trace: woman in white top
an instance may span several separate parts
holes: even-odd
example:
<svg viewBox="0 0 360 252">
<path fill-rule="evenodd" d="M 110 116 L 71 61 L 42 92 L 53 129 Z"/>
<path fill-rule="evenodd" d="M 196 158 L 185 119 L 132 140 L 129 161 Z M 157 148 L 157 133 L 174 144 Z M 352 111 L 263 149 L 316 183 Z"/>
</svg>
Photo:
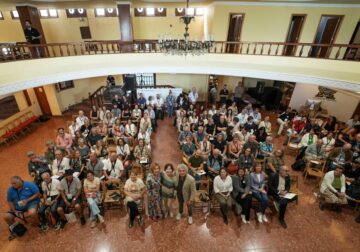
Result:
<svg viewBox="0 0 360 252">
<path fill-rule="evenodd" d="M 118 141 L 118 145 L 116 147 L 116 153 L 118 156 L 122 156 L 124 158 L 121 160 L 125 161 L 127 160 L 130 154 L 130 150 L 129 145 L 125 142 L 123 138 L 120 138 Z"/>
<path fill-rule="evenodd" d="M 225 224 L 228 224 L 228 210 L 231 209 L 232 203 L 232 199 L 230 195 L 233 189 L 232 180 L 231 176 L 227 173 L 226 169 L 222 167 L 219 171 L 219 175 L 217 175 L 214 179 L 213 183 L 213 187 L 215 195 L 216 200 L 219 202 L 222 215 L 223 215 L 223 219 Z"/>
<path fill-rule="evenodd" d="M 201 150 L 203 158 L 205 159 L 203 160 L 207 160 L 209 155 L 211 151 L 211 144 L 209 140 L 209 138 L 207 134 L 205 134 L 202 141 L 199 142 L 199 149 Z"/>
<path fill-rule="evenodd" d="M 322 148 L 324 149 L 326 157 L 327 156 L 328 156 L 330 152 L 330 151 L 334 149 L 335 142 L 335 138 L 333 136 L 333 132 L 329 132 L 326 136 L 322 138 L 323 142 L 323 144 Z"/>
<path fill-rule="evenodd" d="M 110 111 L 106 111 L 105 116 L 104 120 L 103 118 L 103 123 L 109 126 L 108 127 L 108 128 L 112 128 L 113 125 L 115 121 L 115 118 L 114 118 L 112 113 Z"/>
<path fill-rule="evenodd" d="M 106 108 L 104 105 L 103 107 L 99 107 L 99 112 L 98 110 L 99 114 L 99 120 L 102 121 L 103 121 L 105 117 Z"/>
<path fill-rule="evenodd" d="M 265 128 L 265 132 L 269 135 L 271 135 L 271 124 L 269 116 L 266 116 L 263 121 L 260 122 L 259 126 L 260 127 L 258 128 L 263 127 Z"/>
<path fill-rule="evenodd" d="M 143 116 L 140 121 L 140 129 L 144 129 L 150 133 L 152 128 L 151 121 L 150 117 L 149 116 L 148 111 L 144 111 Z"/>
<path fill-rule="evenodd" d="M 132 112 L 132 119 L 138 121 L 140 121 L 142 114 L 141 108 L 140 110 L 137 104 L 135 104 L 135 106 Z"/>
</svg>

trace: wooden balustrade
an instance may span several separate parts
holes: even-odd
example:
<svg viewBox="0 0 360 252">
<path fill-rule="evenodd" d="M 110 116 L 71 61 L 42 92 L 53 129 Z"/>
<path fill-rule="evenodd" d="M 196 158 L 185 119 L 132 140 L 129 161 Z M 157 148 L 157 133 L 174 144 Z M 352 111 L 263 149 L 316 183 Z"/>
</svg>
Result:
<svg viewBox="0 0 360 252">
<path fill-rule="evenodd" d="M 157 40 L 139 40 L 127 42 L 114 40 L 112 41 L 87 41 L 80 43 L 56 43 L 35 45 L 24 43 L 0 43 L 0 62 L 22 60 L 40 58 L 46 58 L 102 54 L 127 53 L 161 53 L 160 47 Z M 309 58 L 320 58 L 338 60 L 345 60 L 360 61 L 360 45 L 336 44 L 329 45 L 325 44 L 299 43 L 265 42 L 228 42 L 220 41 L 215 43 L 214 47 L 207 51 L 210 53 L 218 53 L 244 54 L 249 55 L 280 56 Z"/>
</svg>

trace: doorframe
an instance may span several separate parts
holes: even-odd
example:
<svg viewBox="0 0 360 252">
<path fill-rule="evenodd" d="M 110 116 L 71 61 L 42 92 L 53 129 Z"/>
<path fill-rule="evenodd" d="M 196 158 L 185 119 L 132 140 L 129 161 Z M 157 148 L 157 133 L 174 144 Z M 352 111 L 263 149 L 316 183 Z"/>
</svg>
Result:
<svg viewBox="0 0 360 252">
<path fill-rule="evenodd" d="M 293 17 L 296 16 L 303 16 L 304 18 L 303 24 L 302 25 L 300 29 L 299 38 L 299 40 L 301 36 L 303 31 L 303 27 L 307 17 L 307 14 L 303 13 L 293 13 L 295 14 L 291 14 L 288 26 L 287 32 L 285 38 L 284 43 L 287 43 L 287 39 L 291 26 L 291 22 Z M 285 51 L 285 46 L 283 49 L 283 55 Z M 295 52 L 297 48 L 298 47 L 295 47 Z M 285 56 L 284 54 L 283 56 Z"/>
<path fill-rule="evenodd" d="M 229 35 L 229 31 L 231 20 L 231 16 L 234 15 L 241 15 L 242 17 L 241 29 L 239 38 L 240 40 L 239 42 L 241 42 L 241 37 L 242 33 L 243 26 L 245 15 L 245 13 L 231 12 L 230 11 L 228 18 L 227 34 L 226 38 L 226 42 L 231 42 L 229 41 L 228 40 Z M 236 53 L 240 52 L 239 51 L 239 48 L 237 48 Z M 227 48 L 224 50 L 227 51 Z"/>
<path fill-rule="evenodd" d="M 352 45 L 355 38 L 357 34 L 357 32 L 360 32 L 360 19 L 359 19 L 356 25 L 352 35 L 349 42 L 349 45 Z M 349 52 L 352 49 L 348 48 L 347 48 L 343 57 L 343 59 L 348 59 L 347 56 Z M 356 54 L 355 55 L 356 57 Z"/>
<path fill-rule="evenodd" d="M 315 44 L 315 42 L 317 34 L 322 18 L 325 16 L 340 17 L 340 21 L 337 29 L 331 44 L 329 44 L 329 48 L 332 44 L 334 44 L 334 41 L 336 41 L 338 33 L 340 29 L 345 15 L 328 14 L 321 14 L 320 19 L 319 19 L 317 27 L 314 35 L 313 44 Z M 329 53 L 329 49 L 328 49 L 326 53 L 326 57 L 325 58 L 327 57 Z M 310 52 L 312 49 L 313 48 L 310 48 Z"/>
</svg>

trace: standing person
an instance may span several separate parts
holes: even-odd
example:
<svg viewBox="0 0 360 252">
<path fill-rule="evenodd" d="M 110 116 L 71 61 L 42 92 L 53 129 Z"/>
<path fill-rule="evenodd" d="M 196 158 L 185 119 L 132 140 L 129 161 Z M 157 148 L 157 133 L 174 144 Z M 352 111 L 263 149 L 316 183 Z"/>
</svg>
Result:
<svg viewBox="0 0 360 252">
<path fill-rule="evenodd" d="M 239 108 L 242 102 L 242 100 L 244 93 L 245 90 L 244 85 L 241 81 L 239 81 L 237 86 L 235 87 L 234 92 L 234 100 L 236 103 L 237 108 Z"/>
<path fill-rule="evenodd" d="M 257 216 L 259 223 L 265 222 L 269 222 L 266 216 L 265 215 L 265 211 L 268 205 L 268 200 L 267 193 L 265 189 L 266 180 L 265 179 L 265 175 L 262 171 L 262 167 L 260 163 L 256 163 L 254 173 L 253 171 L 250 175 L 250 180 L 252 196 L 257 200 L 258 200 L 260 204 L 259 209 L 257 213 Z"/>
<path fill-rule="evenodd" d="M 192 87 L 192 89 L 188 96 L 190 104 L 191 104 L 195 105 L 198 99 L 198 93 L 196 92 L 196 88 L 194 87 Z"/>
<path fill-rule="evenodd" d="M 217 85 L 214 85 L 210 90 L 210 103 L 212 104 L 216 104 L 217 90 Z"/>
<path fill-rule="evenodd" d="M 241 205 L 242 210 L 241 211 L 241 218 L 243 223 L 249 224 L 250 222 L 250 214 L 252 199 L 252 197 L 250 189 L 250 180 L 249 176 L 245 173 L 245 169 L 241 168 L 239 168 L 236 175 L 232 175 L 233 189 L 232 194 L 231 192 L 232 197 L 237 203 Z"/>
<path fill-rule="evenodd" d="M 11 179 L 11 185 L 8 189 L 7 194 L 7 202 L 9 207 L 9 211 L 5 215 L 4 219 L 9 226 L 10 227 L 15 224 L 15 220 L 19 213 L 21 214 L 28 213 L 30 219 L 33 224 L 38 224 L 38 217 L 37 212 L 39 201 L 40 194 L 39 189 L 36 185 L 32 183 L 27 181 L 23 181 L 19 176 L 13 176 Z M 11 231 L 10 232 L 9 240 L 15 239 L 16 234 Z"/>
<path fill-rule="evenodd" d="M 151 171 L 148 175 L 146 181 L 147 188 L 148 204 L 148 210 L 150 218 L 154 221 L 160 221 L 158 220 L 162 217 L 161 196 L 161 192 L 160 171 L 160 167 L 158 163 L 155 163 L 151 165 Z"/>
<path fill-rule="evenodd" d="M 41 40 L 42 36 L 39 31 L 35 28 L 32 27 L 32 24 L 30 20 L 25 20 L 25 26 L 26 28 L 24 30 L 25 37 L 27 42 L 31 44 L 39 44 L 41 43 L 40 38 Z M 34 56 L 39 58 L 42 57 L 42 51 L 40 47 L 33 47 L 33 49 L 35 54 Z"/>
<path fill-rule="evenodd" d="M 129 228 L 133 228 L 135 218 L 137 217 L 139 225 L 143 227 L 143 220 L 141 215 L 138 209 L 138 206 L 143 198 L 146 191 L 146 187 L 142 180 L 138 178 L 136 173 L 133 169 L 130 173 L 130 177 L 126 182 L 124 187 L 124 191 L 126 196 L 125 203 L 127 207 L 129 210 Z"/>
<path fill-rule="evenodd" d="M 188 174 L 188 169 L 186 165 L 184 164 L 180 164 L 177 168 L 177 173 L 175 178 L 175 182 L 177 193 L 177 197 L 179 204 L 179 211 L 176 217 L 176 220 L 180 220 L 182 216 L 183 212 L 184 202 L 187 206 L 188 212 L 188 224 L 192 224 L 193 223 L 192 214 L 192 208 L 195 197 L 196 191 L 195 181 L 193 177 L 192 176 Z"/>
<path fill-rule="evenodd" d="M 172 117 L 174 114 L 174 106 L 176 101 L 175 97 L 170 89 L 169 94 L 166 98 L 165 103 L 166 104 L 168 117 Z"/>
<path fill-rule="evenodd" d="M 288 171 L 289 169 L 285 166 L 281 166 L 279 172 L 275 173 L 270 176 L 269 191 L 269 195 L 273 197 L 274 201 L 274 205 L 276 209 L 279 213 L 279 221 L 280 223 L 283 228 L 287 228 L 287 225 L 284 219 L 285 215 L 286 208 L 289 201 L 288 199 L 284 198 L 284 197 L 290 190 L 290 176 L 288 175 Z"/>
<path fill-rule="evenodd" d="M 164 212 L 164 218 L 165 218 L 170 215 L 170 218 L 174 218 L 173 217 L 172 205 L 176 194 L 175 193 L 175 185 L 174 168 L 172 164 L 169 163 L 165 165 L 164 170 L 164 171 L 160 173 L 161 191 L 162 204 Z"/>
<path fill-rule="evenodd" d="M 232 200 L 230 196 L 230 195 L 233 190 L 232 180 L 231 177 L 223 167 L 219 170 L 219 175 L 216 176 L 213 182 L 213 187 L 215 195 L 216 200 L 219 202 L 222 215 L 223 215 L 223 220 L 225 224 L 228 224 L 228 210 L 231 209 L 232 204 Z"/>
<path fill-rule="evenodd" d="M 229 92 L 227 88 L 227 84 L 224 84 L 224 86 L 222 90 L 220 92 L 220 104 L 225 104 L 227 103 L 228 95 L 229 97 Z"/>
</svg>

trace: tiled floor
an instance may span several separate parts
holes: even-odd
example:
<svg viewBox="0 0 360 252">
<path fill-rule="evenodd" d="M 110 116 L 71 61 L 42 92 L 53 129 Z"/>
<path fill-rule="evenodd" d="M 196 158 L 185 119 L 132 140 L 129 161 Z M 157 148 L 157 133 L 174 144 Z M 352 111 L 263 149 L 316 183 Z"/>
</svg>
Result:
<svg viewBox="0 0 360 252">
<path fill-rule="evenodd" d="M 332 251 L 359 251 L 360 245 L 359 233 L 360 225 L 353 222 L 356 215 L 352 208 L 346 208 L 339 214 L 329 211 L 320 211 L 311 190 L 315 181 L 309 181 L 305 185 L 300 177 L 300 189 L 304 194 L 300 196 L 299 205 L 291 204 L 288 208 L 286 219 L 288 224 L 288 229 L 282 229 L 278 223 L 276 215 L 268 210 L 270 223 L 259 225 L 254 219 L 253 211 L 250 225 L 244 225 L 231 214 L 229 226 L 224 225 L 219 213 L 212 214 L 206 222 L 201 214 L 196 214 L 194 218 L 194 224 L 189 226 L 184 218 L 178 223 L 173 219 L 168 219 L 155 224 L 146 219 L 146 228 L 144 233 L 137 227 L 130 230 L 127 227 L 127 218 L 122 210 L 110 210 L 106 212 L 106 229 L 91 229 L 88 224 L 82 227 L 79 223 L 68 224 L 64 230 L 56 231 L 50 230 L 45 234 L 41 234 L 32 226 L 24 237 L 7 242 L 8 231 L 4 222 L 0 220 L 0 251 L 28 251 L 104 251 L 216 251 Z M 55 118 L 38 126 L 35 131 L 9 147 L 0 149 L 1 176 L 0 181 L 0 210 L 2 214 L 7 210 L 6 199 L 6 191 L 9 184 L 9 178 L 16 174 L 28 179 L 26 151 L 32 149 L 39 153 L 44 151 L 44 142 L 55 135 L 54 129 L 63 124 L 67 120 L 60 118 Z M 160 123 L 159 131 L 153 139 L 154 147 L 154 160 L 162 165 L 168 162 L 176 164 L 179 162 L 180 153 L 176 141 L 176 132 L 172 125 L 172 120 L 166 119 Z M 287 164 L 291 164 L 293 157 L 286 157 Z M 277 145 L 281 146 L 281 139 L 276 139 Z"/>
</svg>

